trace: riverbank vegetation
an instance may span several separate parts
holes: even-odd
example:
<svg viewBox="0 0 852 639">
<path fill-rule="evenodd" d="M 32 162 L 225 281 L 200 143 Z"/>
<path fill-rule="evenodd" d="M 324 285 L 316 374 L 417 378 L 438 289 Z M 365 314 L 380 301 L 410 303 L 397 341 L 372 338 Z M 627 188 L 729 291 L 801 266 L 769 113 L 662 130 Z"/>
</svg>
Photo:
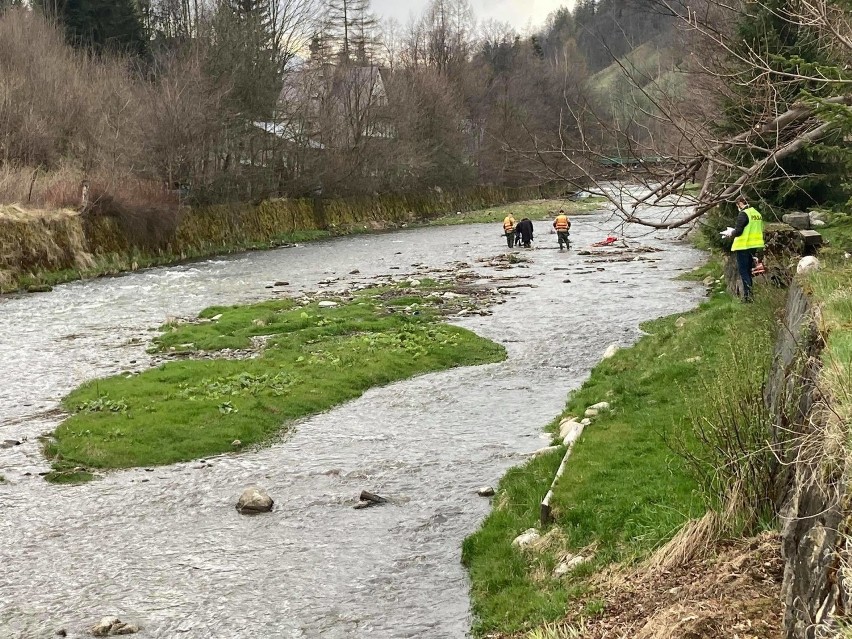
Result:
<svg viewBox="0 0 852 639">
<path fill-rule="evenodd" d="M 121 468 L 175 463 L 265 444 L 286 433 L 297 420 L 356 397 L 369 388 L 430 371 L 499 361 L 505 357 L 504 348 L 471 332 L 439 322 L 442 313 L 469 304 L 467 295 L 446 299 L 440 295 L 448 287 L 426 280 L 417 289 L 405 283 L 357 291 L 350 300 L 328 297 L 302 305 L 288 299 L 241 306 L 208 308 L 193 322 L 165 325 L 153 344 L 154 351 L 178 358 L 141 373 L 128 373 L 89 382 L 67 396 L 62 404 L 72 414 L 56 430 L 44 449 L 55 465 L 53 479 L 62 479 L 64 471 Z M 232 349 L 231 358 L 217 356 L 224 349 Z"/>
<path fill-rule="evenodd" d="M 40 291 L 55 284 L 71 280 L 106 275 L 226 253 L 267 248 L 335 236 L 387 230 L 422 223 L 449 210 L 470 211 L 544 195 L 548 190 L 539 188 L 476 187 L 467 189 L 329 199 L 319 203 L 304 199 L 276 199 L 254 204 L 239 204 L 189 208 L 184 206 L 166 227 L 151 224 L 128 211 L 115 215 L 99 215 L 71 210 L 35 210 L 12 206 L 0 206 L 0 293 L 21 290 Z"/>
<path fill-rule="evenodd" d="M 643 324 L 646 335 L 635 345 L 601 362 L 581 388 L 570 395 L 564 413 L 550 425 L 555 434 L 565 417 L 582 418 L 587 408 L 601 400 L 611 404 L 585 428 L 554 488 L 552 525 L 540 525 L 540 505 L 566 449 L 561 447 L 508 472 L 497 489 L 493 510 L 479 531 L 465 541 L 462 558 L 470 570 L 477 636 L 521 638 L 600 637 L 657 624 L 661 631 L 706 632 L 712 620 L 715 637 L 730 636 L 734 628 L 760 628 L 763 636 L 775 636 L 781 626 L 781 583 L 783 570 L 778 549 L 778 489 L 783 471 L 768 442 L 776 417 L 770 415 L 763 393 L 787 291 L 760 277 L 755 304 L 742 304 L 725 291 L 722 260 L 712 257 L 687 278 L 704 280 L 711 286 L 709 299 L 693 311 Z M 849 457 L 833 444 L 848 440 L 852 413 L 852 329 L 852 269 L 848 255 L 852 230 L 848 215 L 838 211 L 821 230 L 826 240 L 819 270 L 798 279 L 810 297 L 823 346 L 818 384 L 833 457 L 824 468 Z M 512 540 L 529 528 L 538 528 L 543 537 L 526 548 L 515 547 Z M 733 574 L 737 587 L 724 590 Z M 699 602 L 691 610 L 684 596 Z M 584 558 L 566 569 L 566 560 Z M 702 584 L 700 593 L 690 584 Z"/>
<path fill-rule="evenodd" d="M 525 551 L 512 546 L 513 539 L 527 529 L 538 526 L 541 502 L 566 449 L 562 447 L 506 474 L 494 499 L 494 509 L 479 531 L 465 541 L 462 558 L 470 570 L 476 634 L 483 636 L 510 634 L 564 617 L 573 604 L 585 606 L 584 613 L 592 617 L 606 606 L 605 595 L 593 594 L 592 577 L 613 564 L 630 565 L 640 562 L 671 539 L 686 522 L 704 514 L 707 508 L 720 508 L 724 498 L 694 429 L 696 415 L 718 416 L 719 405 L 759 391 L 771 359 L 771 344 L 775 334 L 775 315 L 783 299 L 783 290 L 761 288 L 755 304 L 745 306 L 717 288 L 710 299 L 693 312 L 644 323 L 647 334 L 633 348 L 625 349 L 598 365 L 582 388 L 571 394 L 564 415 L 581 418 L 588 407 L 603 400 L 611 404 L 582 434 L 554 491 L 554 525 L 543 530 L 542 542 Z M 591 558 L 560 577 L 553 574 L 558 565 L 571 554 Z M 759 435 L 752 431 L 743 446 L 760 447 Z M 759 518 L 738 524 L 755 531 L 765 522 Z"/>
<path fill-rule="evenodd" d="M 560 210 L 564 210 L 569 216 L 586 214 L 602 210 L 608 201 L 604 197 L 592 196 L 586 198 L 572 200 L 558 199 L 540 200 L 519 202 L 473 211 L 451 213 L 430 221 L 429 225 L 454 225 L 480 223 L 500 223 L 508 214 L 512 214 L 517 220 L 527 217 L 534 221 L 542 221 L 553 219 Z"/>
</svg>

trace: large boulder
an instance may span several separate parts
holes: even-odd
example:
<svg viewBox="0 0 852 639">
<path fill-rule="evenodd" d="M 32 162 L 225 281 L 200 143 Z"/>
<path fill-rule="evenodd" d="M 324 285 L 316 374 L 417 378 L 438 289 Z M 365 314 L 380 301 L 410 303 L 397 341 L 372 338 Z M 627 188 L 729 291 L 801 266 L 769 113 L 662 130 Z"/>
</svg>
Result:
<svg viewBox="0 0 852 639">
<path fill-rule="evenodd" d="M 256 486 L 250 486 L 243 491 L 236 505 L 236 509 L 242 514 L 251 514 L 271 511 L 274 504 L 273 500 L 265 490 Z"/>
<path fill-rule="evenodd" d="M 806 230 L 810 228 L 810 217 L 808 213 L 800 212 L 792 212 L 794 213 L 789 213 L 782 216 L 782 221 L 786 224 L 800 230 Z"/>
<path fill-rule="evenodd" d="M 824 224 L 827 220 L 826 212 L 818 210 L 814 210 L 809 212 L 808 214 L 811 225 L 815 225 L 818 221 Z"/>
<path fill-rule="evenodd" d="M 818 270 L 820 265 L 819 261 L 816 257 L 808 256 L 801 259 L 798 264 L 796 270 L 797 274 L 807 274 Z"/>
</svg>

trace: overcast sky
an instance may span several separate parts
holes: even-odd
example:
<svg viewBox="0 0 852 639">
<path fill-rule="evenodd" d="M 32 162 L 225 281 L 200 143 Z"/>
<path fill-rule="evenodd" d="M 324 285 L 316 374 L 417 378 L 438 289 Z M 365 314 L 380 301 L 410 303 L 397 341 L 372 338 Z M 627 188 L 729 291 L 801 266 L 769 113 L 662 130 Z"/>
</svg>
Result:
<svg viewBox="0 0 852 639">
<path fill-rule="evenodd" d="M 477 20 L 481 20 L 490 18 L 510 23 L 516 31 L 520 32 L 524 31 L 531 20 L 534 27 L 541 25 L 549 13 L 561 6 L 573 5 L 573 0 L 471 0 L 471 4 L 474 10 Z M 407 22 L 410 14 L 420 15 L 429 0 L 372 0 L 372 5 L 375 12 L 384 17 L 396 17 L 403 25 Z"/>
</svg>

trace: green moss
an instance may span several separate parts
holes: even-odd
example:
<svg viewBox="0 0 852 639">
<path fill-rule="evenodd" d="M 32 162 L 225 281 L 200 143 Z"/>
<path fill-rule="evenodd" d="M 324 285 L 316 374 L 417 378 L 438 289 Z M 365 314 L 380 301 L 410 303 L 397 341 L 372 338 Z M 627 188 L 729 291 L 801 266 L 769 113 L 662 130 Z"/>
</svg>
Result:
<svg viewBox="0 0 852 639">
<path fill-rule="evenodd" d="M 64 399 L 64 407 L 73 414 L 55 430 L 54 439 L 45 452 L 59 464 L 92 468 L 117 468 L 166 464 L 232 451 L 232 440 L 240 440 L 243 446 L 267 442 L 286 430 L 296 419 L 319 412 L 356 397 L 369 388 L 430 371 L 497 361 L 506 356 L 503 348 L 464 329 L 440 323 L 437 312 L 425 308 L 420 314 L 389 313 L 379 291 L 362 291 L 353 302 L 323 309 L 316 304 L 296 308 L 291 301 L 272 301 L 247 306 L 215 307 L 202 311 L 199 323 L 166 326 L 153 345 L 158 350 L 192 352 L 251 347 L 252 339 L 262 336 L 268 341 L 260 356 L 250 359 L 191 359 L 170 362 L 137 375 L 121 375 L 86 383 Z"/>
</svg>

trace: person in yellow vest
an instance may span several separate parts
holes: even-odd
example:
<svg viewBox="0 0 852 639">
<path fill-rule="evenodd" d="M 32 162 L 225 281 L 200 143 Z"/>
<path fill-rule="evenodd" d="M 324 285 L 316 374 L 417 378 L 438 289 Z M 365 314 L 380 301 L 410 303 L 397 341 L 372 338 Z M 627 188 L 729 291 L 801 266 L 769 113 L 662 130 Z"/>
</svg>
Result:
<svg viewBox="0 0 852 639">
<path fill-rule="evenodd" d="M 565 244 L 565 249 L 568 250 L 570 246 L 569 241 L 569 230 L 571 226 L 570 220 L 564 212 L 561 208 L 553 223 L 553 227 L 556 231 L 559 244 L 559 249 L 561 252 L 563 243 Z"/>
<path fill-rule="evenodd" d="M 749 206 L 745 198 L 740 197 L 735 201 L 739 211 L 734 228 L 724 235 L 734 238 L 731 250 L 736 257 L 738 269 L 743 285 L 743 302 L 752 302 L 752 272 L 757 252 L 764 248 L 763 222 L 761 214 L 754 208 Z"/>
<path fill-rule="evenodd" d="M 513 248 L 515 239 L 515 219 L 510 213 L 504 218 L 503 223 L 503 229 L 507 240 L 508 248 Z"/>
</svg>

